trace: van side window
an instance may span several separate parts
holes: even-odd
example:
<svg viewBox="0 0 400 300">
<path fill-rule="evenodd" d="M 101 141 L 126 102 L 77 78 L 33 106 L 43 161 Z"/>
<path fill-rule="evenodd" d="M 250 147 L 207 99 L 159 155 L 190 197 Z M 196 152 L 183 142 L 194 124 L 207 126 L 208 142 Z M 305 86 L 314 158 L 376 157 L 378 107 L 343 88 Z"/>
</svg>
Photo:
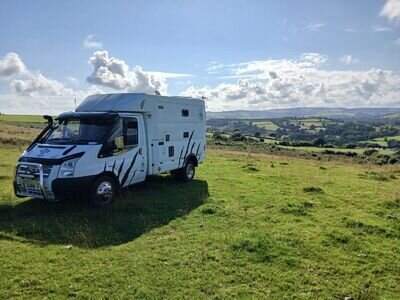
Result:
<svg viewBox="0 0 400 300">
<path fill-rule="evenodd" d="M 174 146 L 170 146 L 168 149 L 169 157 L 173 157 L 174 155 Z"/>
<path fill-rule="evenodd" d="M 124 127 L 123 131 L 124 145 L 126 147 L 134 146 L 138 144 L 138 123 L 136 118 L 124 118 Z"/>
<path fill-rule="evenodd" d="M 181 114 L 182 112 L 182 117 L 189 117 L 189 110 L 187 109 L 182 109 L 182 110 Z"/>
</svg>

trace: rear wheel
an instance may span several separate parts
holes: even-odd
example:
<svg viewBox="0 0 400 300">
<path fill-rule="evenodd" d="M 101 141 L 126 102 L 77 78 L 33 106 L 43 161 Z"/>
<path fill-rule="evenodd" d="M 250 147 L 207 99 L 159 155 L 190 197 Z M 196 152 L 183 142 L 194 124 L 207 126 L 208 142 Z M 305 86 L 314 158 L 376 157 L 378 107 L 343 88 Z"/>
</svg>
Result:
<svg viewBox="0 0 400 300">
<path fill-rule="evenodd" d="M 114 181 L 111 177 L 107 176 L 101 176 L 94 182 L 91 188 L 89 197 L 90 201 L 90 204 L 96 207 L 103 207 L 108 206 L 112 204 L 115 198 L 116 194 L 116 185 Z"/>
<path fill-rule="evenodd" d="M 195 165 L 192 161 L 188 161 L 183 168 L 180 169 L 177 175 L 178 175 L 178 178 L 183 181 L 186 182 L 192 181 L 195 175 Z"/>
</svg>

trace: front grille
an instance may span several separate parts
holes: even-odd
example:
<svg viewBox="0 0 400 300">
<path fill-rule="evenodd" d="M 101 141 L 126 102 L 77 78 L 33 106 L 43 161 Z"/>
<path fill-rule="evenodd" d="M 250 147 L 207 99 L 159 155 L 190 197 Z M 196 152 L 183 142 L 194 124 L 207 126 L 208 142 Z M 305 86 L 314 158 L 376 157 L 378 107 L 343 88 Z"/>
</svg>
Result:
<svg viewBox="0 0 400 300">
<path fill-rule="evenodd" d="M 20 164 L 17 171 L 17 176 L 19 176 L 25 178 L 39 179 L 40 177 L 40 170 L 38 165 L 30 165 Z M 51 165 L 42 165 L 43 177 L 47 178 L 50 174 L 52 167 Z"/>
<path fill-rule="evenodd" d="M 18 165 L 16 173 L 16 179 L 15 183 L 16 191 L 18 195 L 31 197 L 44 198 L 45 196 L 42 192 L 47 192 L 43 186 L 43 180 L 49 177 L 52 169 L 52 165 L 43 165 L 31 163 L 22 163 Z M 42 178 L 40 177 L 42 173 Z"/>
</svg>

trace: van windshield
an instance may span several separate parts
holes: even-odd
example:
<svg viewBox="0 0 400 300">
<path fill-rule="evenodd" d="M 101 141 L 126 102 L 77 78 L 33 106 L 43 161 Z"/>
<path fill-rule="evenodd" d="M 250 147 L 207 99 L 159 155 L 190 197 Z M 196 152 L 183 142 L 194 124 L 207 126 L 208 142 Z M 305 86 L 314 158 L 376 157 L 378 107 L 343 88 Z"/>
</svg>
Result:
<svg viewBox="0 0 400 300">
<path fill-rule="evenodd" d="M 108 129 L 113 122 L 109 119 L 95 118 L 84 118 L 80 119 L 76 118 L 74 119 L 63 119 L 58 122 L 53 128 L 48 135 L 44 142 L 51 144 L 96 144 L 103 143 Z"/>
</svg>

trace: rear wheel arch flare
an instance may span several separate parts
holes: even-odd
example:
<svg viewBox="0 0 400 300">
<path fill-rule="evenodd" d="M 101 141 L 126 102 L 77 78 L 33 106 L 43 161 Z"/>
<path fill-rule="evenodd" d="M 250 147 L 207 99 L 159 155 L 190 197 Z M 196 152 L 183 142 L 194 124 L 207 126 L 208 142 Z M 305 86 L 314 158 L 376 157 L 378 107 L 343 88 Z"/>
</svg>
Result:
<svg viewBox="0 0 400 300">
<path fill-rule="evenodd" d="M 186 163 L 188 162 L 192 162 L 195 166 L 196 168 L 198 165 L 198 160 L 195 154 L 191 153 L 191 155 L 190 153 L 186 159 Z"/>
</svg>

